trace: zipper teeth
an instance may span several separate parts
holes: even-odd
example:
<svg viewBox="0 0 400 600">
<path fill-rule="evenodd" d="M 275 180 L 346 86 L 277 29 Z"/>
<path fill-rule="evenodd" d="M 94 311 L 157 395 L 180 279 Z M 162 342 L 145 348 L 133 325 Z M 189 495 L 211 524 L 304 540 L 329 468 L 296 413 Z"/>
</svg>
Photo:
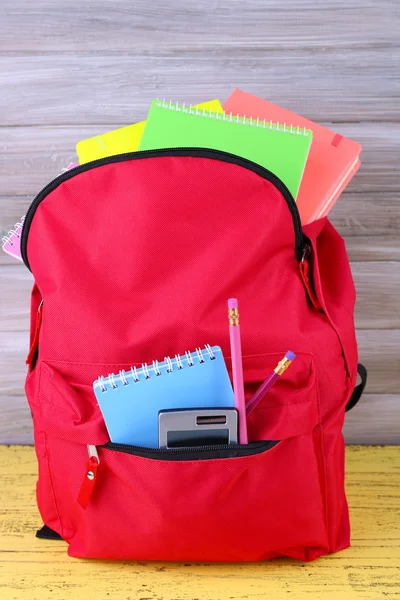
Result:
<svg viewBox="0 0 400 600">
<path fill-rule="evenodd" d="M 180 454 L 197 453 L 222 450 L 236 450 L 240 448 L 244 451 L 249 448 L 254 448 L 254 449 L 266 446 L 272 442 L 268 441 L 259 441 L 257 442 L 251 442 L 245 445 L 241 444 L 226 444 L 212 445 L 197 447 L 175 448 L 162 449 L 158 448 L 149 448 L 125 444 L 113 443 L 111 442 L 102 447 L 106 449 L 111 449 L 125 451 L 136 452 L 160 455 L 161 454 Z"/>
<path fill-rule="evenodd" d="M 171 156 L 176 155 L 181 156 L 218 157 L 225 157 L 226 161 L 243 166 L 262 176 L 276 186 L 285 198 L 293 219 L 296 241 L 295 251 L 297 260 L 301 260 L 303 252 L 303 238 L 300 217 L 294 198 L 286 186 L 279 178 L 266 168 L 250 160 L 228 152 L 206 148 L 190 147 L 168 148 L 146 150 L 115 155 L 95 160 L 73 168 L 59 175 L 47 184 L 33 200 L 26 213 L 21 234 L 21 256 L 26 266 L 30 269 L 26 248 L 30 225 L 37 207 L 43 199 L 61 183 L 71 178 L 77 174 L 103 165 L 143 158 L 147 156 Z"/>
</svg>

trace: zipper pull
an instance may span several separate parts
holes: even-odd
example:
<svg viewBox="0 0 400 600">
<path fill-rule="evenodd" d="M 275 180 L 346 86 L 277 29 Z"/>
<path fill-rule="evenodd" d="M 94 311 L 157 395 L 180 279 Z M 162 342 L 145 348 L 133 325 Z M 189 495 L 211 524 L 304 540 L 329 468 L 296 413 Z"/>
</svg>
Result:
<svg viewBox="0 0 400 600">
<path fill-rule="evenodd" d="M 39 305 L 37 313 L 35 331 L 30 349 L 26 359 L 26 364 L 32 368 L 33 364 L 34 357 L 38 346 L 40 330 L 42 321 L 42 317 L 43 299 Z"/>
<path fill-rule="evenodd" d="M 88 450 L 89 458 L 86 467 L 86 471 L 85 476 L 80 489 L 77 499 L 82 508 L 86 509 L 96 483 L 100 462 L 96 446 L 92 445 L 88 445 Z"/>
<path fill-rule="evenodd" d="M 304 248 L 302 259 L 299 266 L 300 268 L 300 274 L 307 292 L 309 300 L 316 310 L 321 310 L 322 307 L 316 295 L 311 282 L 310 274 L 310 270 L 309 257 L 311 253 L 311 248 L 308 244 Z"/>
</svg>

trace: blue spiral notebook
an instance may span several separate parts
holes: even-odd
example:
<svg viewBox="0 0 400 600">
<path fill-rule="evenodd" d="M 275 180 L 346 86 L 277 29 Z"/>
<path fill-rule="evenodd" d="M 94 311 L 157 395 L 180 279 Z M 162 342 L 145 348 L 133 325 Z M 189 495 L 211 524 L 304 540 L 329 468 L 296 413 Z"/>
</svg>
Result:
<svg viewBox="0 0 400 600">
<path fill-rule="evenodd" d="M 210 408 L 234 407 L 234 394 L 220 346 L 206 346 L 204 350 L 198 349 L 194 352 L 167 358 L 162 362 L 155 361 L 150 365 L 145 364 L 140 368 L 133 367 L 128 371 L 121 371 L 117 374 L 111 374 L 106 377 L 99 377 L 92 385 L 109 434 L 112 442 L 154 448 L 158 448 L 158 414 L 161 409 Z"/>
</svg>

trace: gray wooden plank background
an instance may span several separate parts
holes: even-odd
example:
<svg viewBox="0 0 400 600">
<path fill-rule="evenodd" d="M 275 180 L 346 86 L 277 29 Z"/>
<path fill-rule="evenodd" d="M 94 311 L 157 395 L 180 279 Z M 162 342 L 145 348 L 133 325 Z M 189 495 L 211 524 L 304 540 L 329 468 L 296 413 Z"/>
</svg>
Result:
<svg viewBox="0 0 400 600">
<path fill-rule="evenodd" d="M 346 240 L 358 294 L 356 321 L 360 358 L 369 368 L 369 382 L 364 401 L 346 417 L 345 436 L 349 443 L 400 443 L 400 210 L 399 205 L 400 119 L 400 4 L 394 0 L 287 0 L 253 0 L 224 3 L 211 0 L 178 2 L 103 0 L 83 2 L 76 0 L 3 0 L 0 24 L 0 228 L 5 232 L 26 210 L 35 194 L 75 157 L 76 141 L 144 118 L 153 96 L 194 103 L 217 97 L 223 102 L 236 86 L 279 103 L 362 143 L 361 169 L 331 213 L 332 221 Z M 0 386 L 0 443 L 32 443 L 31 419 L 23 393 L 31 276 L 24 266 L 3 254 L 0 258 L 0 345 L 1 359 Z"/>
</svg>

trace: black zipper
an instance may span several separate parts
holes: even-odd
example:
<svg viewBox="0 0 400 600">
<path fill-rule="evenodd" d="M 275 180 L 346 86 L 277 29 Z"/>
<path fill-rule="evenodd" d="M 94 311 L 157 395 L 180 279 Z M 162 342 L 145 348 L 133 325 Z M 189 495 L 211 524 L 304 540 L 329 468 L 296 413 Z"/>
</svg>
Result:
<svg viewBox="0 0 400 600">
<path fill-rule="evenodd" d="M 43 199 L 65 181 L 79 174 L 103 165 L 145 158 L 167 156 L 187 156 L 208 158 L 236 164 L 252 171 L 274 184 L 284 197 L 292 216 L 295 233 L 295 253 L 299 263 L 303 257 L 303 237 L 300 216 L 294 198 L 284 183 L 269 170 L 249 160 L 227 152 L 204 148 L 163 148 L 116 155 L 96 160 L 76 167 L 59 175 L 42 189 L 32 202 L 26 214 L 21 235 L 21 256 L 26 266 L 30 269 L 27 253 L 27 242 L 31 223 L 37 208 Z"/>
<path fill-rule="evenodd" d="M 111 450 L 146 458 L 173 461 L 205 460 L 219 458 L 231 458 L 255 455 L 266 451 L 274 447 L 280 441 L 258 441 L 243 445 L 239 444 L 225 444 L 204 446 L 188 448 L 156 449 L 124 444 L 110 442 L 99 447 L 107 450 Z"/>
</svg>

